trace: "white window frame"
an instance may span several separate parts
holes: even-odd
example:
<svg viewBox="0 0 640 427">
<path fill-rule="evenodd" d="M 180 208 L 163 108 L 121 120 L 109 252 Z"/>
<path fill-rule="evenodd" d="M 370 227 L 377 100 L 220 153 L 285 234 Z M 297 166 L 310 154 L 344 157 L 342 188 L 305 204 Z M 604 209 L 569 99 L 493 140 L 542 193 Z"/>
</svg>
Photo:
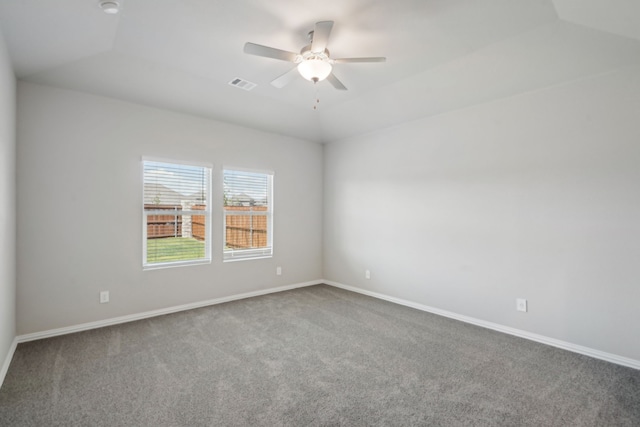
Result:
<svg viewBox="0 0 640 427">
<path fill-rule="evenodd" d="M 274 172 L 269 170 L 260 170 L 229 166 L 224 166 L 222 172 L 222 181 L 224 186 L 224 175 L 225 171 L 249 172 L 250 173 L 263 174 L 267 176 L 267 210 L 263 212 L 255 211 L 238 212 L 232 213 L 226 210 L 223 202 L 222 207 L 223 219 L 222 230 L 223 240 L 222 244 L 223 254 L 223 262 L 230 262 L 271 258 L 273 257 L 273 215 L 274 209 L 273 190 Z M 267 216 L 267 241 L 268 247 L 264 248 L 250 249 L 226 249 L 226 225 L 228 216 L 251 216 Z"/>
<path fill-rule="evenodd" d="M 211 202 L 213 169 L 213 165 L 209 163 L 198 162 L 143 156 L 141 160 L 142 186 L 142 260 L 143 270 L 150 270 L 195 265 L 210 264 L 212 259 L 212 211 Z M 152 215 L 167 215 L 167 210 L 144 210 L 144 170 L 145 162 L 156 162 L 177 165 L 208 168 L 208 180 L 206 184 L 206 210 L 182 210 L 180 215 L 196 215 L 205 217 L 205 257 L 197 259 L 156 263 L 147 263 L 147 216 Z"/>
</svg>

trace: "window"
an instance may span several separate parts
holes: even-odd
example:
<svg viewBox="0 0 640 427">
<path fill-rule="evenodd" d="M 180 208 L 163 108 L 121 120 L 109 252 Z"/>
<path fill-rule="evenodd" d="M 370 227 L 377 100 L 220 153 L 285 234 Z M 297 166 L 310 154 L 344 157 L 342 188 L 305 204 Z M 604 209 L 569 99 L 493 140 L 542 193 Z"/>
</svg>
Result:
<svg viewBox="0 0 640 427">
<path fill-rule="evenodd" d="M 206 263 L 211 262 L 211 244 L 210 240 L 211 220 L 211 213 L 209 204 L 210 192 L 211 168 L 206 166 L 149 160 L 143 159 L 143 269 Z"/>
<path fill-rule="evenodd" d="M 272 207 L 272 190 L 273 174 L 268 172 L 258 172 L 239 170 L 224 169 L 223 173 L 224 211 L 224 260 L 226 261 L 272 257 L 272 237 L 273 233 L 272 220 L 273 205 Z"/>
</svg>

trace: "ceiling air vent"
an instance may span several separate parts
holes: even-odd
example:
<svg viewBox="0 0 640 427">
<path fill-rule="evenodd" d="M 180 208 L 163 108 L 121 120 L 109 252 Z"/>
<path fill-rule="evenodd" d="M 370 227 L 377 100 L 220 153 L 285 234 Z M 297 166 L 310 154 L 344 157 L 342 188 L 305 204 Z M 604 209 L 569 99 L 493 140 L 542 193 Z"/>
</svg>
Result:
<svg viewBox="0 0 640 427">
<path fill-rule="evenodd" d="M 249 91 L 256 87 L 258 85 L 257 84 L 244 80 L 240 78 L 236 78 L 234 79 L 228 83 L 229 85 L 233 86 Z"/>
</svg>

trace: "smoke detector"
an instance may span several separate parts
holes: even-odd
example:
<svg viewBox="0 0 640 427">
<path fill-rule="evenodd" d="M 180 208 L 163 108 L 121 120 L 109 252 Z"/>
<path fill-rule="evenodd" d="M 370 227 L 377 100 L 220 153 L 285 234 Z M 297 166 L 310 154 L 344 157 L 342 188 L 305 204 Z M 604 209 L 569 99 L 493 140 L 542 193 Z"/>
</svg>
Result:
<svg viewBox="0 0 640 427">
<path fill-rule="evenodd" d="M 99 5 L 100 7 L 105 13 L 110 14 L 117 14 L 119 10 L 119 3 L 116 1 L 100 1 Z"/>
</svg>

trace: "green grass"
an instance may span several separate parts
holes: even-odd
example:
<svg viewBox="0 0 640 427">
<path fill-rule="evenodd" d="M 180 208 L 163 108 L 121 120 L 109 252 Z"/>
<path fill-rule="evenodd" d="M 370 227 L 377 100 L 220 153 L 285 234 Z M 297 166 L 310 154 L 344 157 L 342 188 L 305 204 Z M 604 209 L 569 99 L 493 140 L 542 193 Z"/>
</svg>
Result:
<svg viewBox="0 0 640 427">
<path fill-rule="evenodd" d="M 204 241 L 199 241 L 193 238 L 171 237 L 167 238 L 147 239 L 147 263 L 162 263 L 166 262 L 179 261 L 203 259 L 205 256 L 205 245 Z"/>
</svg>

